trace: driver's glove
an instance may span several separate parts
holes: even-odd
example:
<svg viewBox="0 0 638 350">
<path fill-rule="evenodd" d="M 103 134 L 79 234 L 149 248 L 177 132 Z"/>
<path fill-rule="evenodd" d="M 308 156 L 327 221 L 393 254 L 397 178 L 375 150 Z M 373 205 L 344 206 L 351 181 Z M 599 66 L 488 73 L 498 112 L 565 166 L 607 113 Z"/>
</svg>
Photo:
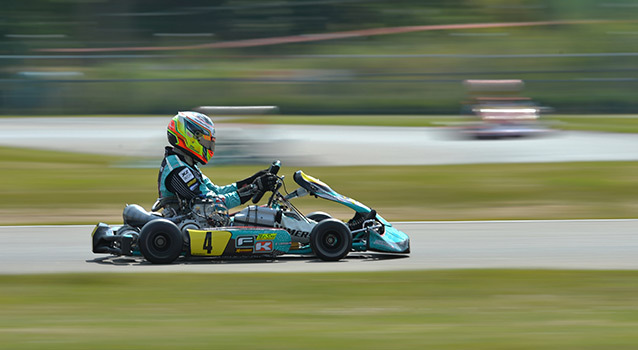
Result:
<svg viewBox="0 0 638 350">
<path fill-rule="evenodd" d="M 273 191 L 276 187 L 278 177 L 269 173 L 267 173 L 255 179 L 254 183 L 241 187 L 239 187 L 237 191 L 240 198 L 241 204 L 245 203 L 257 193 L 269 191 Z"/>
<path fill-rule="evenodd" d="M 239 189 L 249 185 L 253 183 L 258 178 L 268 173 L 268 171 L 266 170 L 260 170 L 251 176 L 242 180 L 236 182 L 237 188 Z"/>
<path fill-rule="evenodd" d="M 275 189 L 278 178 L 278 177 L 272 174 L 268 173 L 264 174 L 264 175 L 257 177 L 253 183 L 257 188 L 259 193 L 260 192 L 272 191 Z"/>
<path fill-rule="evenodd" d="M 245 186 L 238 189 L 237 192 L 239 196 L 241 204 L 245 203 L 255 195 L 258 191 L 257 186 L 252 184 L 250 184 Z"/>
</svg>

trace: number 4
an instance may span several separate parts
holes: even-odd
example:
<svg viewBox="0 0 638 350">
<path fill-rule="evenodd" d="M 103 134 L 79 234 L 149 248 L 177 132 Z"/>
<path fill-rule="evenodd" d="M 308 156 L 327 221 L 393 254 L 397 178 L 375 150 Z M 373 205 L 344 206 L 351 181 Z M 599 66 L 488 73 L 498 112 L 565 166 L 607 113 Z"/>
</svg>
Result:
<svg viewBox="0 0 638 350">
<path fill-rule="evenodd" d="M 212 232 L 207 232 L 205 238 L 203 245 L 203 250 L 207 250 L 207 254 L 211 254 L 212 252 L 213 247 L 212 246 Z"/>
</svg>

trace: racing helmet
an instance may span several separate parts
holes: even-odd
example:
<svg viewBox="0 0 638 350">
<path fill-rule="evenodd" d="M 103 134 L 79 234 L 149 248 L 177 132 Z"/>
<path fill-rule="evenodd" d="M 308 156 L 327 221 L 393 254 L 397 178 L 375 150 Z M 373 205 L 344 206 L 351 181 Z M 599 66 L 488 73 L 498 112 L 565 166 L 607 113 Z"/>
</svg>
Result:
<svg viewBox="0 0 638 350">
<path fill-rule="evenodd" d="M 212 121 L 208 116 L 197 112 L 188 111 L 184 112 L 179 112 L 169 123 L 167 129 L 167 136 L 170 144 L 184 151 L 189 155 L 202 164 L 206 164 L 214 154 L 215 144 L 215 129 Z"/>
</svg>

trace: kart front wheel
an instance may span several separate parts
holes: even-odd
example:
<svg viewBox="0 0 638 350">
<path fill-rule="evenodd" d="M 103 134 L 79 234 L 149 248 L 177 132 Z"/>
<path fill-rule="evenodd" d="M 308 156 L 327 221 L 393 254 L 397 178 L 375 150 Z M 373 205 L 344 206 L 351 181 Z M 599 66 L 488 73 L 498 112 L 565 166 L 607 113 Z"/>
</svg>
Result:
<svg viewBox="0 0 638 350">
<path fill-rule="evenodd" d="M 152 263 L 159 264 L 169 264 L 176 260 L 182 252 L 183 244 L 183 238 L 180 230 L 173 222 L 163 219 L 158 219 L 149 222 L 142 227 L 139 238 L 139 248 L 144 258 Z"/>
<path fill-rule="evenodd" d="M 320 222 L 332 218 L 330 215 L 324 212 L 316 211 L 318 212 L 313 212 L 307 215 L 307 218 L 315 221 Z"/>
<path fill-rule="evenodd" d="M 310 235 L 310 245 L 313 251 L 321 260 L 328 261 L 337 261 L 347 256 L 351 249 L 352 245 L 352 235 L 348 227 L 341 221 L 334 219 L 327 219 L 318 223 L 313 229 Z"/>
</svg>

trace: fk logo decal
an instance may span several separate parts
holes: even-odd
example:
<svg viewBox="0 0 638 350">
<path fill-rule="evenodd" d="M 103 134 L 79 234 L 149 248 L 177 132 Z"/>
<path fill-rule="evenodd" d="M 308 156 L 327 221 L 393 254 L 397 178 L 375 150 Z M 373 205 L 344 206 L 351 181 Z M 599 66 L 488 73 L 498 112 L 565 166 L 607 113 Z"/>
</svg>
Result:
<svg viewBox="0 0 638 350">
<path fill-rule="evenodd" d="M 271 241 L 260 241 L 255 244 L 255 251 L 258 252 L 271 252 L 273 249 L 273 242 Z"/>
</svg>

